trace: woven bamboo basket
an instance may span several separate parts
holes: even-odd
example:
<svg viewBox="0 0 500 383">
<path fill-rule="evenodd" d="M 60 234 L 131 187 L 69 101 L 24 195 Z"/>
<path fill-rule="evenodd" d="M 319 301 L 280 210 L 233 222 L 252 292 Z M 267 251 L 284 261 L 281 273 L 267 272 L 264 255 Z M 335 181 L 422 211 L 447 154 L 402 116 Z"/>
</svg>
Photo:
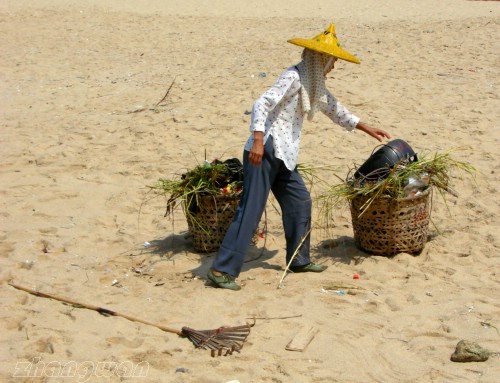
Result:
<svg viewBox="0 0 500 383">
<path fill-rule="evenodd" d="M 355 197 L 350 203 L 355 242 L 359 248 L 375 255 L 392 256 L 402 252 L 413 254 L 420 253 L 423 249 L 427 240 L 431 209 L 432 189 L 430 188 L 421 195 L 413 198 L 401 199 L 381 198 L 375 199 L 367 209 L 363 212 L 363 206 L 370 198 L 363 196 Z"/>
<path fill-rule="evenodd" d="M 186 216 L 189 230 L 192 235 L 193 243 L 193 247 L 200 252 L 213 252 L 218 250 L 227 230 L 233 219 L 239 202 L 239 197 L 232 195 L 208 195 L 199 197 L 196 212 L 192 212 Z"/>
</svg>

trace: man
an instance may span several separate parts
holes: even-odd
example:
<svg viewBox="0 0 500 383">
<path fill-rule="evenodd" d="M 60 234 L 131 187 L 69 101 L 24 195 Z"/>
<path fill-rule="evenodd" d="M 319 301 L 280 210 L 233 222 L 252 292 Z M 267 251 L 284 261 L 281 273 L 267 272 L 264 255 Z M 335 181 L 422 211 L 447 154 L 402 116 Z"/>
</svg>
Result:
<svg viewBox="0 0 500 383">
<path fill-rule="evenodd" d="M 264 210 L 270 190 L 272 191 L 281 208 L 286 241 L 286 260 L 287 264 L 291 261 L 290 270 L 294 272 L 323 272 L 327 267 L 310 261 L 311 197 L 297 169 L 301 131 L 304 119 L 312 120 L 316 112 L 321 111 L 333 121 L 349 131 L 358 129 L 379 140 L 390 137 L 389 133 L 377 128 L 370 127 L 346 109 L 325 87 L 325 77 L 334 67 L 336 61 L 340 59 L 355 63 L 360 63 L 357 58 L 342 48 L 336 37 L 334 26 L 332 23 L 327 30 L 311 39 L 293 39 L 288 42 L 305 48 L 300 63 L 287 69 L 279 78 L 275 84 L 256 100 L 253 107 L 250 128 L 251 134 L 245 145 L 243 157 L 244 177 L 243 193 L 233 221 L 228 230 L 210 270 L 207 276 L 216 286 L 238 291 L 240 287 L 235 280 L 239 274 L 243 265 L 245 256 Z"/>
</svg>

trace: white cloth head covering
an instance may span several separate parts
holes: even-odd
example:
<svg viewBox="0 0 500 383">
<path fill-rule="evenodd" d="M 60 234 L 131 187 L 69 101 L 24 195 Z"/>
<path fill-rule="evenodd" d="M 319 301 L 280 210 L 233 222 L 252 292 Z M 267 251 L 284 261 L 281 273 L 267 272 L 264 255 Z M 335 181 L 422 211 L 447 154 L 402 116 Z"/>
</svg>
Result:
<svg viewBox="0 0 500 383">
<path fill-rule="evenodd" d="M 307 114 L 307 119 L 312 120 L 316 112 L 322 108 L 322 106 L 327 104 L 327 92 L 325 84 L 325 74 L 331 69 L 335 59 L 334 57 L 307 49 L 303 49 L 302 60 L 297 66 L 299 73 L 302 86 L 301 91 L 302 108 L 304 113 Z"/>
</svg>

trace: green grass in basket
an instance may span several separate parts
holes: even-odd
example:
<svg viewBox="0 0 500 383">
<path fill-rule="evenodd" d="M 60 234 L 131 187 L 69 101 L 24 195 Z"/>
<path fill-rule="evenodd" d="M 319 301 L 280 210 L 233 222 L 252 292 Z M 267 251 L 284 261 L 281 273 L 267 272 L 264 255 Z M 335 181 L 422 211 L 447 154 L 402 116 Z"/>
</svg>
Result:
<svg viewBox="0 0 500 383">
<path fill-rule="evenodd" d="M 170 214 L 181 204 L 186 214 L 190 214 L 199 204 L 199 198 L 206 195 L 221 195 L 221 190 L 229 185 L 231 190 L 230 194 L 236 195 L 242 189 L 242 181 L 232 181 L 234 175 L 225 163 L 206 163 L 197 166 L 178 177 L 173 179 L 160 178 L 156 184 L 148 187 L 168 197 L 166 211 L 166 217 Z"/>
<path fill-rule="evenodd" d="M 356 180 L 349 174 L 346 181 L 336 185 L 328 187 L 320 197 L 322 208 L 322 214 L 330 215 L 333 208 L 346 201 L 350 201 L 359 196 L 365 196 L 367 200 L 362 209 L 364 211 L 370 206 L 373 201 L 379 198 L 385 198 L 400 199 L 405 198 L 404 188 L 407 184 L 409 178 L 416 176 L 418 177 L 428 173 L 429 179 L 429 186 L 438 191 L 444 197 L 444 193 L 447 192 L 456 196 L 456 194 L 450 186 L 450 172 L 455 169 L 473 175 L 475 168 L 471 164 L 457 160 L 451 157 L 452 151 L 448 151 L 443 153 L 429 154 L 424 154 L 420 156 L 419 160 L 415 162 L 401 161 L 394 166 L 387 177 L 376 181 L 370 181 L 366 179 L 360 179 Z"/>
</svg>

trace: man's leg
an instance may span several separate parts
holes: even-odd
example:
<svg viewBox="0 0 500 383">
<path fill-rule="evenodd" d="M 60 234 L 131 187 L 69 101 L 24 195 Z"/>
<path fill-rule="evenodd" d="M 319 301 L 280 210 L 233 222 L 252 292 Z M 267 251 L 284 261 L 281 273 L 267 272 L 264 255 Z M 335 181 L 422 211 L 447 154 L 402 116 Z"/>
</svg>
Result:
<svg viewBox="0 0 500 383">
<path fill-rule="evenodd" d="M 264 157 L 260 166 L 255 166 L 250 163 L 248 159 L 249 152 L 244 152 L 244 181 L 242 198 L 236 212 L 235 217 L 228 230 L 220 247 L 212 268 L 219 272 L 226 273 L 233 277 L 237 277 L 240 273 L 244 262 L 245 257 L 264 210 L 269 194 L 272 182 L 273 170 L 274 151 L 271 137 L 266 141 Z"/>
<path fill-rule="evenodd" d="M 296 251 L 297 253 L 292 261 L 292 266 L 300 266 L 310 264 L 310 239 L 311 217 L 312 203 L 310 194 L 297 170 L 291 171 L 285 168 L 277 175 L 272 188 L 273 193 L 280 205 L 282 212 L 282 217 L 286 241 L 286 262 L 289 263 Z"/>
</svg>

